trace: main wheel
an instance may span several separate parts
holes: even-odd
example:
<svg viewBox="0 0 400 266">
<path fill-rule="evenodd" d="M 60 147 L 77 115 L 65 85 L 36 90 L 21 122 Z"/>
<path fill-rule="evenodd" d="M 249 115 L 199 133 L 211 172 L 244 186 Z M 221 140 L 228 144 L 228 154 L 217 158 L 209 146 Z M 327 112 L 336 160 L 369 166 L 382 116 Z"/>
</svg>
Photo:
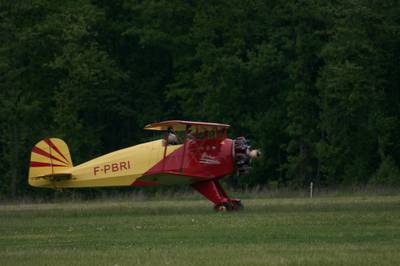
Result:
<svg viewBox="0 0 400 266">
<path fill-rule="evenodd" d="M 218 204 L 220 205 L 215 205 L 214 207 L 214 211 L 218 212 L 222 212 L 227 211 L 227 207 L 223 204 Z"/>
<path fill-rule="evenodd" d="M 233 200 L 231 201 L 232 207 L 235 210 L 240 211 L 238 210 L 243 210 L 244 208 L 244 207 L 240 200 L 238 199 Z"/>
</svg>

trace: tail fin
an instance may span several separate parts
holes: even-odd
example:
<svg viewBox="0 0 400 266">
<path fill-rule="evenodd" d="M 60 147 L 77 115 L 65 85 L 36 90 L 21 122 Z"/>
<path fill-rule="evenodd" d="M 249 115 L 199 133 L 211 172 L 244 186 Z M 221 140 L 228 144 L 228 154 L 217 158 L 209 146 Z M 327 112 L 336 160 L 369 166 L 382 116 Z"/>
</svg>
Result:
<svg viewBox="0 0 400 266">
<path fill-rule="evenodd" d="M 48 138 L 50 139 L 45 139 L 37 143 L 33 148 L 31 154 L 30 166 L 29 171 L 29 184 L 33 186 L 40 186 L 38 179 L 47 179 L 51 181 L 55 179 L 67 179 L 71 177 L 70 170 L 73 166 L 71 158 L 67 144 L 63 140 L 56 138 Z"/>
</svg>

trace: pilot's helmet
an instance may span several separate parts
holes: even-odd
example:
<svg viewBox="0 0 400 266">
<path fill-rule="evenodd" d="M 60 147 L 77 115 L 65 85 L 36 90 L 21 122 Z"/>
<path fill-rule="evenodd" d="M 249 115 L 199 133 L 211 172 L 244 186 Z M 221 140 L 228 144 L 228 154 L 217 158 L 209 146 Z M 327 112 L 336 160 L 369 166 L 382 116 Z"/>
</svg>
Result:
<svg viewBox="0 0 400 266">
<path fill-rule="evenodd" d="M 176 144 L 178 141 L 177 136 L 175 134 L 171 133 L 169 133 L 168 136 L 168 143 L 171 144 Z"/>
</svg>

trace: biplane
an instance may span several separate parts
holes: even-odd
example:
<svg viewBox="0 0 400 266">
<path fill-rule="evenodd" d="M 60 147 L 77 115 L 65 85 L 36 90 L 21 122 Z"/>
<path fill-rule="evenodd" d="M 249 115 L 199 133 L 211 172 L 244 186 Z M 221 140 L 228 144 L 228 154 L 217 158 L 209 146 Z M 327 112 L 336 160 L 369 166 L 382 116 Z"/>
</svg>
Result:
<svg viewBox="0 0 400 266">
<path fill-rule="evenodd" d="M 147 124 L 144 129 L 164 132 L 164 137 L 158 140 L 148 142 L 112 152 L 76 166 L 73 165 L 68 147 L 63 140 L 56 138 L 48 138 L 37 143 L 33 148 L 31 154 L 29 173 L 29 184 L 34 187 L 55 188 L 111 187 L 124 186 L 150 186 L 184 184 L 190 185 L 213 203 L 215 210 L 239 210 L 244 207 L 239 199 L 230 198 L 219 183 L 218 180 L 227 175 L 247 173 L 250 168 L 250 159 L 260 155 L 259 151 L 251 148 L 247 140 L 243 137 L 233 139 L 227 138 L 227 130 L 230 126 L 226 124 L 175 120 Z"/>
</svg>

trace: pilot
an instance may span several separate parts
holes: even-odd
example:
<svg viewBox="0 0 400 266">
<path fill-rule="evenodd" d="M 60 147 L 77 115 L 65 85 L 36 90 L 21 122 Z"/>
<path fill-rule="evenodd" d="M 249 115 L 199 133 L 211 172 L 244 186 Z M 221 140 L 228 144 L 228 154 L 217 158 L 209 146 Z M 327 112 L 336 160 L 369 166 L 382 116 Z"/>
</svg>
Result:
<svg viewBox="0 0 400 266">
<path fill-rule="evenodd" d="M 178 139 L 174 130 L 172 129 L 174 128 L 169 127 L 168 129 L 167 144 L 170 145 L 177 145 L 178 143 Z"/>
<path fill-rule="evenodd" d="M 186 131 L 185 133 L 186 135 L 186 139 L 190 140 L 194 140 L 195 139 L 192 133 L 191 128 L 190 126 L 189 126 Z"/>
</svg>

